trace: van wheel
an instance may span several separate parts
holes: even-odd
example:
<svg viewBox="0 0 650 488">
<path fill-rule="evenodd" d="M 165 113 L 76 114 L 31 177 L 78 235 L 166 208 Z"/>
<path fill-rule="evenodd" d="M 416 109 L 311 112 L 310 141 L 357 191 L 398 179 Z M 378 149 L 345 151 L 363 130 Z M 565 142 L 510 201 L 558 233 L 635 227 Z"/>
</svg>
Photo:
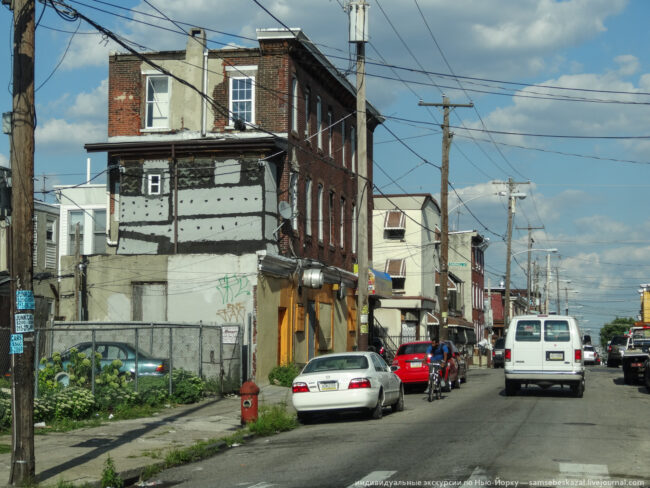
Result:
<svg viewBox="0 0 650 488">
<path fill-rule="evenodd" d="M 571 386 L 571 390 L 574 396 L 578 398 L 582 398 L 584 393 L 584 380 L 581 381 L 576 384 L 572 385 Z"/>
<path fill-rule="evenodd" d="M 505 390 L 506 396 L 513 396 L 516 394 L 517 388 L 517 384 L 511 381 L 506 379 L 505 382 Z"/>
</svg>

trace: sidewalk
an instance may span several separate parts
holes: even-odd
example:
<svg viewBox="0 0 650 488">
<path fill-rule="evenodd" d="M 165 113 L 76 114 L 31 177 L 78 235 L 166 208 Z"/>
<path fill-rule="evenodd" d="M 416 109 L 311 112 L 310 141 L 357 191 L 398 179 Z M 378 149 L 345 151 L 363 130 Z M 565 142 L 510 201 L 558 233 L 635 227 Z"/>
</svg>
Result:
<svg viewBox="0 0 650 488">
<path fill-rule="evenodd" d="M 60 480 L 80 485 L 87 483 L 93 486 L 100 486 L 99 482 L 106 459 L 110 455 L 120 476 L 125 480 L 136 478 L 146 466 L 158 464 L 163 460 L 166 451 L 192 445 L 196 442 L 222 438 L 240 429 L 240 399 L 237 395 L 208 401 L 164 410 L 154 417 L 111 422 L 100 427 L 81 429 L 64 433 L 52 433 L 45 435 L 35 435 L 35 459 L 37 480 L 41 486 L 55 486 Z M 270 385 L 260 388 L 259 405 L 270 405 L 284 402 L 292 410 L 290 389 Z M 0 486 L 6 486 L 9 480 L 11 465 L 11 452 L 0 455 Z M 0 436 L 0 445 L 11 446 L 11 435 Z"/>
</svg>

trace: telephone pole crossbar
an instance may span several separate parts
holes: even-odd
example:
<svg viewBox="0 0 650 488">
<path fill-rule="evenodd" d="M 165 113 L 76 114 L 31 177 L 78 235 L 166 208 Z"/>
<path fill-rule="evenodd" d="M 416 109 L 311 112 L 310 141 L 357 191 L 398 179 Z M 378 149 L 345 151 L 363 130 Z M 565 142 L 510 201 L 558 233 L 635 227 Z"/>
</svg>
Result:
<svg viewBox="0 0 650 488">
<path fill-rule="evenodd" d="M 445 341 L 448 337 L 448 255 L 449 241 L 448 218 L 449 154 L 453 134 L 449 130 L 449 108 L 472 108 L 474 103 L 464 104 L 451 104 L 448 97 L 443 96 L 443 103 L 430 103 L 420 100 L 418 106 L 424 106 L 443 107 L 444 110 L 442 152 L 441 183 L 441 235 L 440 260 L 440 277 L 439 294 L 440 318 L 438 338 Z"/>
</svg>

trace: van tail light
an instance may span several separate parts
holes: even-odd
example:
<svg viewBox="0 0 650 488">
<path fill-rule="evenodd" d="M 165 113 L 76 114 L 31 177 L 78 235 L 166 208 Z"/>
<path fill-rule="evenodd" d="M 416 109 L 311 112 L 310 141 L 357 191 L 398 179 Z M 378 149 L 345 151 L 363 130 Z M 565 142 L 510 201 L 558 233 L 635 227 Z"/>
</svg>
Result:
<svg viewBox="0 0 650 488">
<path fill-rule="evenodd" d="M 355 378 L 350 381 L 348 388 L 350 389 L 367 388 L 371 388 L 371 383 L 369 379 L 367 378 Z"/>
<path fill-rule="evenodd" d="M 505 349 L 505 361 L 511 361 L 512 357 L 511 349 Z"/>
<path fill-rule="evenodd" d="M 297 382 L 292 385 L 292 392 L 295 393 L 308 392 L 310 391 L 307 384 L 303 382 Z"/>
<path fill-rule="evenodd" d="M 582 350 L 580 349 L 575 349 L 574 352 L 574 356 L 575 362 L 580 362 L 582 359 Z"/>
</svg>

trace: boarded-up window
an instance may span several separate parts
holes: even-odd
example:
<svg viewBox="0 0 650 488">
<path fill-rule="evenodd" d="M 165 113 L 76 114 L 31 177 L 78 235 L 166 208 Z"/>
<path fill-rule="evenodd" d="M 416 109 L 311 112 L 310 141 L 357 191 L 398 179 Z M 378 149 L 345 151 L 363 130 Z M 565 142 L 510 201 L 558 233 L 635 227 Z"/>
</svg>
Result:
<svg viewBox="0 0 650 488">
<path fill-rule="evenodd" d="M 323 351 L 332 349 L 332 305 L 328 303 L 319 303 L 319 315 L 318 319 L 319 325 L 319 350 Z"/>
<path fill-rule="evenodd" d="M 166 283 L 133 283 L 132 303 L 133 317 L 133 321 L 162 322 L 167 320 L 167 298 Z"/>
</svg>

